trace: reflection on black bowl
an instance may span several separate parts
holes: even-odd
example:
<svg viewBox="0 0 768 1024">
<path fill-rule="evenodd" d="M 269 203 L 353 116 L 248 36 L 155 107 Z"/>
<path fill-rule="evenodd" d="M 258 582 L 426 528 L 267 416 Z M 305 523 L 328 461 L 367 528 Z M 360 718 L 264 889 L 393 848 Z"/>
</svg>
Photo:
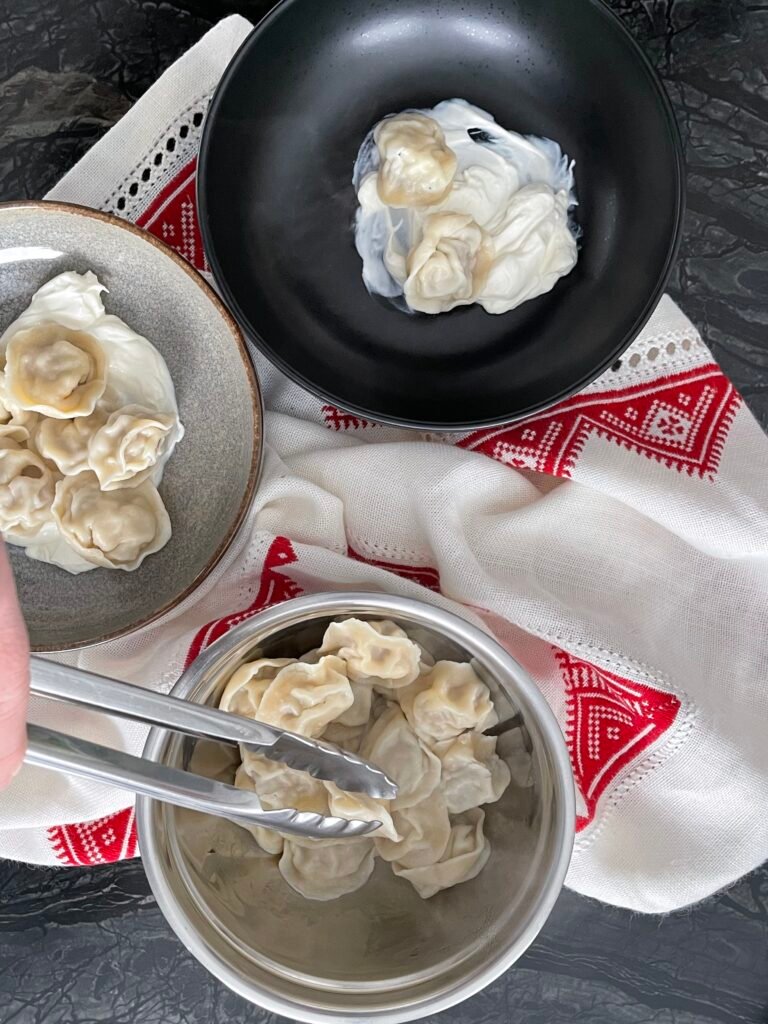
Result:
<svg viewBox="0 0 768 1024">
<path fill-rule="evenodd" d="M 679 137 L 668 100 L 647 60 L 617 19 L 597 0 L 383 0 L 379 2 L 283 0 L 246 41 L 225 75 L 212 102 L 202 143 L 199 196 L 204 241 L 214 273 L 227 301 L 258 347 L 290 376 L 321 397 L 368 418 L 431 429 L 455 429 L 514 420 L 540 410 L 586 385 L 608 367 L 635 337 L 660 297 L 676 252 L 683 211 L 683 165 Z M 381 116 L 412 106 L 425 107 L 457 95 L 489 111 L 508 129 L 555 139 L 576 162 L 577 219 L 583 233 L 578 266 L 549 293 L 498 317 L 471 306 L 433 317 L 410 317 L 376 302 L 364 288 L 351 226 L 357 204 L 350 176 L 360 141 Z"/>
</svg>

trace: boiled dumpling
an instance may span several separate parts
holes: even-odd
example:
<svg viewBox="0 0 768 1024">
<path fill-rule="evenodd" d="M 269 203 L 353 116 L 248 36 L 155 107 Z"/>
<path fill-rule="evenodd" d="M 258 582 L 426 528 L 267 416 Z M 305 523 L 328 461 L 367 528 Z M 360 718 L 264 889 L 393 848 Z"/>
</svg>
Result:
<svg viewBox="0 0 768 1024">
<path fill-rule="evenodd" d="M 377 182 L 378 193 L 382 201 L 394 207 L 410 207 L 437 203 L 446 196 L 451 187 L 457 168 L 457 156 L 448 146 L 442 129 L 436 121 L 420 113 L 409 112 L 385 119 L 377 125 L 374 135 L 380 161 Z"/>
<path fill-rule="evenodd" d="M 297 660 L 310 664 L 317 664 L 322 656 L 320 648 L 313 648 L 313 649 L 300 656 Z"/>
<path fill-rule="evenodd" d="M 336 719 L 353 704 L 354 699 L 349 680 L 344 673 L 345 664 L 339 657 L 325 656 L 316 665 L 298 662 L 286 666 L 279 671 L 263 695 L 258 712 L 258 719 L 268 724 L 312 738 L 318 738 L 329 724 Z"/>
<path fill-rule="evenodd" d="M 24 441 L 25 429 L 6 426 L 0 428 L 4 435 L 0 440 L 0 532 L 7 534 L 9 540 L 13 540 L 13 533 L 30 536 L 51 520 L 51 510 L 54 497 L 54 479 L 50 470 L 35 453 L 19 446 L 19 440 Z"/>
<path fill-rule="evenodd" d="M 401 704 L 408 721 L 418 734 L 430 742 L 436 742 L 449 739 L 468 729 L 481 731 L 494 725 L 498 720 L 487 686 L 479 678 L 469 664 L 444 661 L 439 661 L 431 670 L 423 675 L 408 693 L 402 696 Z"/>
<path fill-rule="evenodd" d="M 262 697 L 280 669 L 293 663 L 293 659 L 281 658 L 279 659 L 261 659 L 242 665 L 230 678 L 220 698 L 219 708 L 224 711 L 228 711 L 256 720 Z"/>
<path fill-rule="evenodd" d="M 358 889 L 369 879 L 374 867 L 374 846 L 372 840 L 363 838 L 351 840 L 318 840 L 299 843 L 287 838 L 278 866 L 281 874 L 291 887 L 306 898 L 324 901 L 334 899 Z"/>
<path fill-rule="evenodd" d="M 526 730 L 522 727 L 518 728 L 505 730 L 498 740 L 497 749 L 510 771 L 512 779 L 517 787 L 523 789 L 531 787 L 534 783 L 533 762 L 528 742 L 526 740 Z"/>
<path fill-rule="evenodd" d="M 398 785 L 398 792 L 391 805 L 395 811 L 416 805 L 434 792 L 440 780 L 441 766 L 439 759 L 423 745 L 397 706 L 393 705 L 381 715 L 365 737 L 360 749 L 360 756 L 385 772 Z"/>
<path fill-rule="evenodd" d="M 423 899 L 428 899 L 440 891 L 476 877 L 485 865 L 490 854 L 490 846 L 483 833 L 484 813 L 481 809 L 474 809 L 456 819 L 450 830 L 450 837 L 443 853 L 438 861 L 427 866 L 408 867 L 398 862 L 392 863 L 393 871 L 410 882 Z"/>
<path fill-rule="evenodd" d="M 372 684 L 365 682 L 350 682 L 353 696 L 353 702 L 348 709 L 335 720 L 341 725 L 352 727 L 365 725 L 370 720 L 373 691 Z"/>
<path fill-rule="evenodd" d="M 93 434 L 88 445 L 88 464 L 98 478 L 101 488 L 106 491 L 126 487 L 134 487 L 150 476 L 158 463 L 177 440 L 179 422 L 175 416 L 152 412 L 137 405 L 131 405 L 113 412 L 102 427 Z"/>
<path fill-rule="evenodd" d="M 331 722 L 323 733 L 321 738 L 326 741 L 352 753 L 358 753 L 363 739 L 367 731 L 367 725 L 355 726 L 347 726 L 337 722 Z"/>
<path fill-rule="evenodd" d="M 436 863 L 443 855 L 451 833 L 451 826 L 445 801 L 438 790 L 420 804 L 393 813 L 393 825 L 401 837 L 398 842 L 385 838 L 376 838 L 377 853 L 385 860 L 398 863 L 401 867 L 419 867 Z"/>
<path fill-rule="evenodd" d="M 39 413 L 32 411 L 13 408 L 10 421 L 5 425 L 21 426 L 26 428 L 29 432 L 30 438 L 28 443 L 32 445 L 33 439 L 33 435 L 35 435 L 44 419 Z"/>
<path fill-rule="evenodd" d="M 248 776 L 264 808 L 270 810 L 288 808 L 328 815 L 328 795 L 324 784 L 305 772 L 292 769 L 241 746 L 241 755 L 243 759 L 242 769 Z M 243 779 L 241 788 L 247 788 Z"/>
<path fill-rule="evenodd" d="M 407 259 L 407 276 L 403 286 L 403 294 L 409 307 L 418 312 L 434 314 L 450 311 L 456 307 L 473 303 L 486 280 L 492 260 L 490 243 L 485 231 L 467 214 L 446 212 L 432 214 L 425 219 L 421 241 L 413 248 Z"/>
<path fill-rule="evenodd" d="M 331 623 L 325 633 L 321 649 L 322 653 L 335 653 L 346 662 L 349 680 L 379 684 L 392 688 L 409 685 L 419 674 L 420 649 L 392 622 L 367 622 L 353 618 L 340 622 Z"/>
<path fill-rule="evenodd" d="M 37 326 L 13 333 L 6 350 L 6 390 L 11 403 L 21 408 L 39 412 L 50 417 L 64 419 L 91 414 L 106 388 L 106 357 L 100 345 L 89 333 L 67 328 L 55 323 L 42 323 Z"/>
<path fill-rule="evenodd" d="M 381 826 L 370 835 L 375 838 L 383 837 L 394 841 L 400 839 L 389 810 L 390 801 L 379 801 L 361 793 L 349 793 L 342 790 L 333 783 L 325 782 L 328 793 L 330 814 L 349 820 L 376 821 L 381 822 Z"/>
<path fill-rule="evenodd" d="M 55 464 L 61 473 L 67 476 L 73 476 L 88 470 L 88 445 L 93 435 L 106 421 L 107 413 L 98 408 L 90 415 L 68 420 L 47 418 L 43 419 L 36 431 L 36 445 L 41 456 Z"/>
<path fill-rule="evenodd" d="M 282 834 L 274 829 L 267 828 L 263 826 L 251 825 L 243 825 L 251 834 L 261 849 L 270 856 L 278 856 L 282 854 L 284 847 L 285 838 Z"/>
<path fill-rule="evenodd" d="M 271 855 L 279 855 L 283 852 L 284 840 L 283 835 L 276 830 L 256 825 L 245 825 L 241 823 L 241 827 L 247 828 L 262 850 Z M 234 785 L 238 788 L 256 792 L 254 781 L 241 765 L 235 774 Z"/>
<path fill-rule="evenodd" d="M 131 571 L 137 568 L 147 556 L 160 550 L 171 538 L 171 524 L 163 502 L 155 487 L 148 481 L 128 491 L 101 492 L 96 476 L 87 472 L 74 477 L 66 477 L 58 483 L 52 509 L 54 518 L 65 540 L 84 559 L 94 565 Z"/>
<path fill-rule="evenodd" d="M 0 425 L 0 449 L 17 449 L 28 445 L 30 441 L 30 433 L 29 428 L 11 421 L 4 424 Z"/>
<path fill-rule="evenodd" d="M 447 808 L 451 814 L 458 814 L 484 804 L 497 801 L 510 783 L 510 768 L 496 753 L 496 738 L 470 731 L 462 734 L 455 738 L 439 742 L 433 748 L 442 764 L 441 789 L 446 800 Z"/>
</svg>

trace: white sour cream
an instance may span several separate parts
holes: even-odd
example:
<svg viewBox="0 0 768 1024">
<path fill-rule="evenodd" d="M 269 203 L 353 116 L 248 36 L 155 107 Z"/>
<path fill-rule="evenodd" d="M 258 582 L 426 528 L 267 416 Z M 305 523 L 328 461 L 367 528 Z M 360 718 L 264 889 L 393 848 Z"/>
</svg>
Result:
<svg viewBox="0 0 768 1024">
<path fill-rule="evenodd" d="M 577 262 L 577 241 L 568 213 L 576 205 L 573 165 L 553 140 L 524 136 L 505 130 L 485 111 L 454 98 L 425 111 L 407 111 L 378 123 L 363 142 L 352 175 L 360 206 L 355 221 L 355 243 L 363 262 L 363 278 L 369 292 L 386 297 L 407 312 L 437 313 L 476 302 L 491 314 L 501 314 L 552 288 L 558 279 L 571 271 Z"/>
</svg>

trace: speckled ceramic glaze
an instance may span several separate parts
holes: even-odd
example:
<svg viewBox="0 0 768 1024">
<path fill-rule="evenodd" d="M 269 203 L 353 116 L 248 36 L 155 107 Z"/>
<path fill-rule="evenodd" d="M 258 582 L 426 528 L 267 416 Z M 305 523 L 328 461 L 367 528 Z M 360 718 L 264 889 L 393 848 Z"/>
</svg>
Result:
<svg viewBox="0 0 768 1024">
<path fill-rule="evenodd" d="M 185 436 L 167 466 L 160 489 L 172 522 L 173 535 L 167 546 L 130 573 L 99 568 L 78 576 L 28 558 L 21 548 L 9 547 L 17 588 L 33 646 L 38 652 L 71 649 L 116 638 L 149 623 L 189 595 L 209 573 L 230 544 L 253 498 L 261 456 L 261 406 L 258 387 L 239 329 L 209 287 L 182 260 L 151 236 L 120 220 L 72 205 L 41 203 L 0 205 L 0 324 L 3 328 L 21 313 L 39 286 L 65 270 L 94 271 L 107 289 L 105 307 L 151 341 L 165 358 L 174 382 Z"/>
</svg>

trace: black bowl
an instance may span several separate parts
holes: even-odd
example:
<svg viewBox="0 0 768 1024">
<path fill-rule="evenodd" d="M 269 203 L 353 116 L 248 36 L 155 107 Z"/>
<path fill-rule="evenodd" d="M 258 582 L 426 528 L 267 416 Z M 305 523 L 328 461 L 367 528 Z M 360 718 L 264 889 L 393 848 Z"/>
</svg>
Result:
<svg viewBox="0 0 768 1024">
<path fill-rule="evenodd" d="M 283 0 L 254 30 L 229 66 L 213 99 L 203 135 L 198 188 L 203 237 L 215 278 L 241 325 L 266 356 L 300 384 L 329 401 L 368 418 L 421 428 L 454 429 L 516 420 L 546 407 L 589 384 L 623 352 L 648 318 L 663 291 L 676 251 L 684 205 L 682 152 L 671 106 L 650 64 L 616 17 L 596 0 Z M 353 163 L 364 135 L 382 116 L 409 107 L 427 107 L 457 96 L 490 111 L 505 128 L 555 139 L 576 162 L 577 219 L 584 233 L 578 266 L 550 292 L 504 315 L 492 316 L 475 306 L 436 316 L 408 316 L 375 300 L 365 289 L 351 228 L 357 202 L 351 181 Z"/>
</svg>

